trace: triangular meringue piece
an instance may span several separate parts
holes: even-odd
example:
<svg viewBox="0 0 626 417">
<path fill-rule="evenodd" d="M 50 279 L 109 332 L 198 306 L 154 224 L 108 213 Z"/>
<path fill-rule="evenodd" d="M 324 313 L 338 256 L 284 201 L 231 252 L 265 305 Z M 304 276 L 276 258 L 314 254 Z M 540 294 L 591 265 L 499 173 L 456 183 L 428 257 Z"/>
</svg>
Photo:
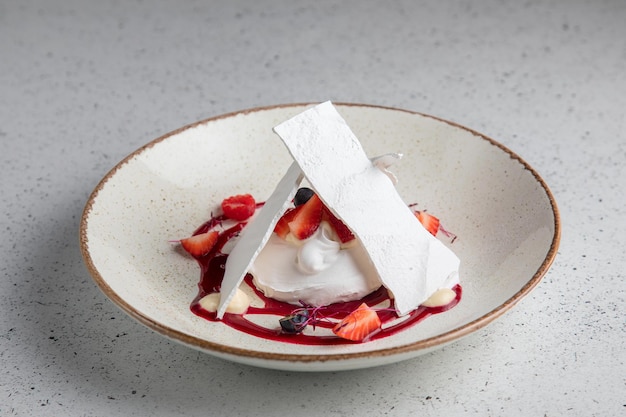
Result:
<svg viewBox="0 0 626 417">
<path fill-rule="evenodd" d="M 450 278 L 458 274 L 459 260 L 445 245 L 425 230 L 394 188 L 396 178 L 386 168 L 400 158 L 401 154 L 390 154 L 369 160 L 359 141 L 329 100 L 277 125 L 274 130 L 281 138 L 295 160 L 257 216 L 243 231 L 237 244 L 229 255 L 221 288 L 221 296 L 216 317 L 222 318 L 229 303 L 253 262 L 265 245 L 281 215 L 289 205 L 304 175 L 327 207 L 349 227 L 364 247 L 383 284 L 392 294 L 398 314 L 402 316 L 415 309 L 437 290 L 444 287 Z"/>
<path fill-rule="evenodd" d="M 392 293 L 398 314 L 404 315 L 415 309 L 438 289 L 443 287 L 449 276 L 458 273 L 459 261 L 455 254 L 446 247 L 423 227 L 402 199 L 388 176 L 371 162 L 357 138 L 329 100 L 312 108 L 276 126 L 274 130 L 281 138 L 308 181 L 328 208 L 347 225 L 358 238 L 368 254 L 381 279 L 382 284 Z"/>
</svg>

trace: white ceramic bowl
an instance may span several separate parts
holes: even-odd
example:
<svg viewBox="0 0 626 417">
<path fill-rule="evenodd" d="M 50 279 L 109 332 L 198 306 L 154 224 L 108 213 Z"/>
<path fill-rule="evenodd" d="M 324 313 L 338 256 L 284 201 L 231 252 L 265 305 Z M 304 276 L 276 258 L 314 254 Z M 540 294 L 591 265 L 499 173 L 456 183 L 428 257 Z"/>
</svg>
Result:
<svg viewBox="0 0 626 417">
<path fill-rule="evenodd" d="M 392 152 L 404 153 L 403 159 L 392 169 L 399 179 L 398 190 L 408 204 L 414 202 L 438 216 L 447 229 L 459 236 L 451 247 L 460 258 L 463 299 L 453 310 L 432 317 L 404 332 L 368 343 L 334 346 L 311 346 L 288 344 L 256 338 L 220 323 L 207 321 L 191 314 L 189 306 L 196 294 L 200 273 L 196 263 L 183 255 L 168 241 L 185 237 L 206 220 L 225 196 L 250 192 L 260 200 L 267 198 L 292 161 L 280 139 L 271 131 L 274 126 L 311 106 L 304 103 L 255 109 L 228 114 L 192 124 L 154 140 L 125 158 L 104 177 L 88 199 L 80 225 L 80 245 L 87 267 L 102 291 L 128 314 L 154 330 L 178 342 L 225 359 L 268 368 L 308 371 L 353 369 L 387 364 L 418 356 L 470 334 L 503 314 L 537 285 L 550 266 L 556 254 L 560 236 L 559 215 L 554 199 L 542 178 L 516 154 L 490 138 L 453 123 L 409 111 L 358 104 L 335 104 L 371 156 Z"/>
</svg>

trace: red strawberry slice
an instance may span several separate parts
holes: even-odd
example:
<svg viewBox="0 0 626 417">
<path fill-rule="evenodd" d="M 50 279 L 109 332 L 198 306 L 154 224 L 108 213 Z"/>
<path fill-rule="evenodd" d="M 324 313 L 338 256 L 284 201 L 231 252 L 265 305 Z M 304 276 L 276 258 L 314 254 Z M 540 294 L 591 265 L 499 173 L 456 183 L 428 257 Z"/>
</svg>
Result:
<svg viewBox="0 0 626 417">
<path fill-rule="evenodd" d="M 348 315 L 333 328 L 333 333 L 342 338 L 358 342 L 362 341 L 372 334 L 375 331 L 381 327 L 382 323 L 377 313 L 373 310 L 365 303 L 363 303 L 355 310 Z"/>
<path fill-rule="evenodd" d="M 222 210 L 225 216 L 230 219 L 240 221 L 246 220 L 252 216 L 256 209 L 256 202 L 252 195 L 248 194 L 244 194 L 242 195 L 237 195 L 229 197 L 223 200 L 221 204 Z"/>
<path fill-rule="evenodd" d="M 323 221 L 324 219 L 332 226 L 341 242 L 342 243 L 346 243 L 355 239 L 354 235 L 348 227 L 337 217 L 325 206 L 324 207 Z"/>
<path fill-rule="evenodd" d="M 297 211 L 292 220 L 288 222 L 289 231 L 298 239 L 302 240 L 312 236 L 319 226 L 322 218 L 323 204 L 319 197 L 315 194 L 304 204 L 297 207 Z"/>
<path fill-rule="evenodd" d="M 418 219 L 423 226 L 429 232 L 435 237 L 440 227 L 440 222 L 438 218 L 423 211 L 416 211 L 415 214 Z"/>
<path fill-rule="evenodd" d="M 219 233 L 216 231 L 211 231 L 199 234 L 180 240 L 182 246 L 189 254 L 193 256 L 198 257 L 202 256 L 210 252 L 217 242 Z"/>
<path fill-rule="evenodd" d="M 286 211 L 276 224 L 274 231 L 277 235 L 284 239 L 285 239 L 287 235 L 290 231 L 289 226 L 289 222 L 291 222 L 297 213 L 302 209 L 303 205 L 301 205 L 294 208 L 287 209 Z"/>
</svg>

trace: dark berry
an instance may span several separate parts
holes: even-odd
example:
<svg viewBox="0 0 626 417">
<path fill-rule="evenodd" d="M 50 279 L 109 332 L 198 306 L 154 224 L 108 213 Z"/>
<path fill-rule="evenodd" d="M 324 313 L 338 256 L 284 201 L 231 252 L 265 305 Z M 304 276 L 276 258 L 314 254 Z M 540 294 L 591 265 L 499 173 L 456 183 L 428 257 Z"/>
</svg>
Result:
<svg viewBox="0 0 626 417">
<path fill-rule="evenodd" d="M 297 206 L 304 204 L 316 193 L 311 189 L 306 187 L 301 187 L 303 188 L 299 188 L 294 197 L 294 205 Z"/>
<path fill-rule="evenodd" d="M 306 326 L 308 322 L 309 316 L 307 310 L 302 310 L 297 313 L 291 314 L 284 317 L 279 320 L 282 329 L 284 333 L 294 334 L 302 332 Z"/>
</svg>

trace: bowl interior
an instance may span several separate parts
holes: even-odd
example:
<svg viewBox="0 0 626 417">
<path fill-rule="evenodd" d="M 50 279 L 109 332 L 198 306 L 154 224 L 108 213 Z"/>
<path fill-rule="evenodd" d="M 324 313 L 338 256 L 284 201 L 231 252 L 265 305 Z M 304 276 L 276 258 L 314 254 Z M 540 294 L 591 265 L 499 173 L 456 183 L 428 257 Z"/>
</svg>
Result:
<svg viewBox="0 0 626 417">
<path fill-rule="evenodd" d="M 404 158 L 392 169 L 399 179 L 397 187 L 404 200 L 437 215 L 447 230 L 458 236 L 450 246 L 461 260 L 461 277 L 464 293 L 461 303 L 450 311 L 433 317 L 398 335 L 364 344 L 328 347 L 283 344 L 255 338 L 216 323 L 208 322 L 192 314 L 188 307 L 196 294 L 199 272 L 197 265 L 170 242 L 188 235 L 214 212 L 223 198 L 236 193 L 252 193 L 259 201 L 267 198 L 292 161 L 281 141 L 272 131 L 272 127 L 306 109 L 308 105 L 286 105 L 231 114 L 190 125 L 156 140 L 133 153 L 112 170 L 95 189 L 86 206 L 81 225 L 81 246 L 88 268 L 103 291 L 124 310 L 150 327 L 176 340 L 209 352 L 266 358 L 270 360 L 320 359 L 326 356 L 348 358 L 352 355 L 389 355 L 389 350 L 400 348 L 416 352 L 467 334 L 494 319 L 534 287 L 549 267 L 555 255 L 559 237 L 559 222 L 555 203 L 545 184 L 531 167 L 500 144 L 463 127 L 431 117 L 395 109 L 346 104 L 336 106 L 371 156 L 392 152 L 401 152 Z"/>
</svg>

